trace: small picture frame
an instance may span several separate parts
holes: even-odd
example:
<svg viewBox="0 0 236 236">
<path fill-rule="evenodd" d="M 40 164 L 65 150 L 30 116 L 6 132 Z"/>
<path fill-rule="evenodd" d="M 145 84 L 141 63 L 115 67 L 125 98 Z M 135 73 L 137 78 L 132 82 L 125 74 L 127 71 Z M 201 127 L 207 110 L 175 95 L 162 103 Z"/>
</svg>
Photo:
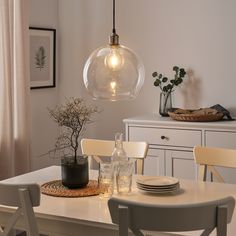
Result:
<svg viewBox="0 0 236 236">
<path fill-rule="evenodd" d="M 30 89 L 49 88 L 56 86 L 56 73 L 55 69 L 56 65 L 56 29 L 44 28 L 30 27 L 29 29 L 30 59 Z"/>
</svg>

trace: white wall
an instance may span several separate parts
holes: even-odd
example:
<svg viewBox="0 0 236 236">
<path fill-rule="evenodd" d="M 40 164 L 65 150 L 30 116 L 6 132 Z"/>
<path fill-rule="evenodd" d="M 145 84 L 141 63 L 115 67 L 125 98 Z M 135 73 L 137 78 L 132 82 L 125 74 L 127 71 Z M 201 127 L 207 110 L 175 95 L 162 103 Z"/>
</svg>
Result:
<svg viewBox="0 0 236 236">
<path fill-rule="evenodd" d="M 54 163 L 53 159 L 37 157 L 53 147 L 57 131 L 56 126 L 48 116 L 47 107 L 52 107 L 60 101 L 64 101 L 65 97 L 77 96 L 84 97 L 87 101 L 98 105 L 103 112 L 96 116 L 96 122 L 88 127 L 87 137 L 114 138 L 115 132 L 124 130 L 123 118 L 153 112 L 158 113 L 159 97 L 159 89 L 153 86 L 152 72 L 156 70 L 169 76 L 173 76 L 172 69 L 174 65 L 182 66 L 191 72 L 191 76 L 173 94 L 174 106 L 186 108 L 196 108 L 209 106 L 219 103 L 229 109 L 236 116 L 235 92 L 236 82 L 235 76 L 236 60 L 236 33 L 235 29 L 236 15 L 236 0 L 180 0 L 176 1 L 170 0 L 117 0 L 117 31 L 120 36 L 120 42 L 136 51 L 143 60 L 146 71 L 146 80 L 143 88 L 137 99 L 133 101 L 110 102 L 94 101 L 88 96 L 83 85 L 82 75 L 84 63 L 92 51 L 100 46 L 108 43 L 108 37 L 111 31 L 112 5 L 112 0 L 31 0 L 30 11 L 30 26 L 51 27 L 57 29 L 57 87 L 51 89 L 31 90 L 32 104 L 32 144 L 33 170 Z"/>
<path fill-rule="evenodd" d="M 32 162 L 31 165 L 32 169 L 38 169 L 50 165 L 59 161 L 48 157 L 41 157 L 42 154 L 45 153 L 53 147 L 55 142 L 55 137 L 57 133 L 57 127 L 54 123 L 50 118 L 47 109 L 48 107 L 53 108 L 58 102 L 58 91 L 59 77 L 57 72 L 57 82 L 56 88 L 51 88 L 37 89 L 31 90 L 31 112 L 32 116 L 31 133 L 31 157 Z M 30 26 L 45 28 L 58 28 L 58 0 L 30 0 L 30 17 L 29 21 Z M 59 38 L 57 38 L 57 42 L 59 42 Z"/>
<path fill-rule="evenodd" d="M 228 108 L 236 115 L 235 93 L 236 81 L 235 77 L 236 59 L 236 33 L 235 29 L 236 15 L 236 1 L 232 0 L 180 0 L 176 1 L 170 0 L 117 0 L 117 31 L 120 36 L 120 42 L 136 51 L 143 60 L 146 71 L 146 80 L 143 88 L 138 98 L 134 101 L 112 102 L 99 101 L 95 102 L 103 111 L 97 118 L 96 124 L 89 128 L 87 135 L 91 137 L 108 138 L 114 138 L 114 133 L 120 130 L 124 131 L 123 118 L 146 113 L 158 112 L 159 98 L 159 89 L 153 86 L 152 72 L 156 70 L 169 76 L 173 76 L 172 69 L 174 65 L 184 66 L 192 76 L 173 93 L 174 106 L 186 108 L 194 108 L 205 107 L 219 103 Z M 84 96 L 90 101 L 82 83 L 82 70 L 86 59 L 93 50 L 100 46 L 108 43 L 108 37 L 111 31 L 111 0 L 101 0 L 97 1 L 91 0 L 59 0 L 59 19 L 61 42 L 61 55 L 63 62 L 60 66 L 62 87 L 60 92 L 61 98 L 65 96 Z"/>
</svg>

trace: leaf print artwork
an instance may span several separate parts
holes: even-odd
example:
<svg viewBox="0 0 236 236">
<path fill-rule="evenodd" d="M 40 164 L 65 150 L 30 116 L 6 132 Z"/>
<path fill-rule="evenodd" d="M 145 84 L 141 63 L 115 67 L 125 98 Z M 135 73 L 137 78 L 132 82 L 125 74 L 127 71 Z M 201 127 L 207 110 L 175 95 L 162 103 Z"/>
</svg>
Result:
<svg viewBox="0 0 236 236">
<path fill-rule="evenodd" d="M 43 46 L 40 46 L 37 51 L 35 57 L 35 62 L 36 68 L 39 68 L 40 70 L 43 69 L 46 63 L 46 59 L 45 50 Z"/>
<path fill-rule="evenodd" d="M 30 70 L 30 88 L 33 89 L 44 88 L 48 88 L 55 87 L 56 83 L 56 29 L 44 28 L 30 27 L 29 34 L 29 52 L 30 56 L 29 60 Z"/>
</svg>

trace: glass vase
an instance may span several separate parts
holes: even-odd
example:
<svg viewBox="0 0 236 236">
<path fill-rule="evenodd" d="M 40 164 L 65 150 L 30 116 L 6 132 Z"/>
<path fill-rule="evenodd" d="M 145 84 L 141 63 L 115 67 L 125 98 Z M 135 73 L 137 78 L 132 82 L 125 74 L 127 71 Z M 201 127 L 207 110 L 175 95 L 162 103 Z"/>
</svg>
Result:
<svg viewBox="0 0 236 236">
<path fill-rule="evenodd" d="M 169 116 L 168 113 L 168 112 L 172 107 L 172 103 L 171 92 L 161 92 L 160 95 L 159 113 L 162 116 Z"/>
</svg>

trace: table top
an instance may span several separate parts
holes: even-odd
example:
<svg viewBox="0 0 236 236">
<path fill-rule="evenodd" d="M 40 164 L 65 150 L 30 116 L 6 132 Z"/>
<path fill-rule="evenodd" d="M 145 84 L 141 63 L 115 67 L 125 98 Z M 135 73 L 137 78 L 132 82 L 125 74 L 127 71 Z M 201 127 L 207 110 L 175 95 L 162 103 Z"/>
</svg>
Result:
<svg viewBox="0 0 236 236">
<path fill-rule="evenodd" d="M 55 197 L 43 194 L 41 194 L 41 202 L 39 207 L 35 207 L 34 209 L 36 216 L 52 219 L 61 219 L 65 219 L 79 223 L 90 224 L 105 224 L 112 225 L 111 220 L 109 212 L 107 205 L 107 200 L 100 199 L 98 196 L 85 197 L 75 198 Z M 60 166 L 52 166 L 32 172 L 1 181 L 5 183 L 35 183 L 42 184 L 49 181 L 61 179 L 61 170 Z M 90 171 L 90 179 L 97 179 L 97 171 Z M 2 207 L 0 207 L 0 211 L 8 208 Z"/>
<path fill-rule="evenodd" d="M 37 217 L 52 219 L 57 219 L 74 222 L 87 225 L 90 225 L 108 228 L 114 227 L 111 221 L 106 199 L 101 199 L 97 196 L 74 198 L 55 197 L 42 194 L 41 197 L 41 203 L 39 207 L 34 208 Z M 136 188 L 135 177 L 134 177 L 132 193 L 128 195 L 114 195 L 118 197 L 135 201 L 162 204 L 177 204 L 194 203 L 207 201 L 225 197 L 231 195 L 236 199 L 236 185 L 217 183 L 200 182 L 189 180 L 180 180 L 180 191 L 175 193 L 163 194 L 148 194 L 141 192 Z M 31 183 L 35 182 L 41 184 L 53 180 L 60 179 L 60 166 L 52 166 L 22 175 L 2 181 L 0 182 L 11 183 Z M 234 213 L 232 222 L 229 227 L 230 232 L 236 232 L 236 217 Z M 97 179 L 97 171 L 90 170 L 90 179 Z M 4 206 L 0 206 L 0 211 L 11 211 L 11 209 Z"/>
</svg>

